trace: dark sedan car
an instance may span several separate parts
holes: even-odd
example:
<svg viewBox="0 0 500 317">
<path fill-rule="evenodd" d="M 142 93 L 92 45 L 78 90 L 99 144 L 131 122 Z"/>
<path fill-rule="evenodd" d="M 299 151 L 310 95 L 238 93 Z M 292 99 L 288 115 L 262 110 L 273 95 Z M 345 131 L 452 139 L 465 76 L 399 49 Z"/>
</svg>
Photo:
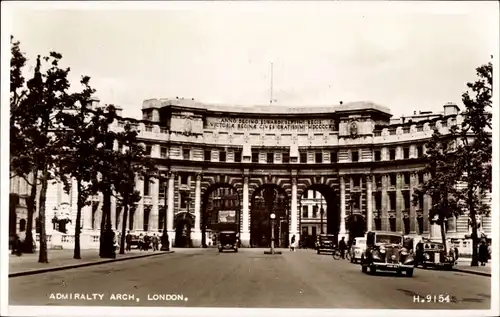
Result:
<svg viewBox="0 0 500 317">
<path fill-rule="evenodd" d="M 319 254 L 323 252 L 332 252 L 336 249 L 336 245 L 334 242 L 335 236 L 330 234 L 322 234 L 318 236 L 317 241 L 317 254 Z"/>
</svg>

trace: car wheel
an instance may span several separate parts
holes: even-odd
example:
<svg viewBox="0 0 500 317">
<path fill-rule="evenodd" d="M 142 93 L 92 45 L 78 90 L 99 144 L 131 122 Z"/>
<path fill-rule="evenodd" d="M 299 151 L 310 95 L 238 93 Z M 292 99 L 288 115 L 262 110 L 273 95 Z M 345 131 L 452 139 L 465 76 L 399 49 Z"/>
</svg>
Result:
<svg viewBox="0 0 500 317">
<path fill-rule="evenodd" d="M 376 266 L 372 265 L 370 267 L 370 274 L 375 274 L 376 272 Z"/>
<path fill-rule="evenodd" d="M 367 266 L 363 265 L 361 266 L 361 270 L 363 273 L 367 273 Z"/>
<path fill-rule="evenodd" d="M 407 269 L 406 274 L 407 277 L 412 277 L 413 275 L 414 270 L 412 269 Z"/>
<path fill-rule="evenodd" d="M 220 254 L 222 251 L 222 249 L 219 249 Z"/>
<path fill-rule="evenodd" d="M 402 270 L 401 269 L 397 270 L 397 274 L 396 272 L 397 276 L 401 276 L 402 274 Z"/>
<path fill-rule="evenodd" d="M 237 249 L 236 247 L 235 252 L 238 252 L 238 248 Z"/>
<path fill-rule="evenodd" d="M 423 265 L 422 263 L 422 268 L 425 269 L 427 269 L 427 265 L 424 263 Z"/>
<path fill-rule="evenodd" d="M 317 253 L 318 254 L 320 254 L 320 250 L 318 248 Z"/>
</svg>

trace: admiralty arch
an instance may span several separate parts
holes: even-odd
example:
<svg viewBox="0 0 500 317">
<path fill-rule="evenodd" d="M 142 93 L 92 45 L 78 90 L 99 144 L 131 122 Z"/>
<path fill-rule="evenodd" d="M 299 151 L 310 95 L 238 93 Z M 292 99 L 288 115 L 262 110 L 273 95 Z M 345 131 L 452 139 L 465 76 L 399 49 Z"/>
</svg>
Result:
<svg viewBox="0 0 500 317">
<path fill-rule="evenodd" d="M 415 111 L 407 117 L 393 118 L 389 109 L 371 102 L 354 102 L 322 107 L 248 106 L 208 104 L 191 99 L 167 98 L 144 100 L 142 108 L 143 120 L 122 118 L 113 124 L 115 129 L 121 130 L 128 121 L 140 131 L 139 136 L 149 154 L 155 161 L 163 176 L 159 179 L 137 180 L 137 187 L 143 198 L 131 212 L 127 226 L 133 232 L 160 232 L 165 226 L 173 243 L 186 236 L 184 228 L 188 227 L 189 245 L 196 247 L 206 243 L 208 226 L 219 221 L 207 212 L 215 191 L 229 196 L 224 209 L 225 221 L 233 222 L 238 227 L 242 247 L 262 245 L 261 234 L 269 231 L 269 213 L 276 213 L 281 246 L 286 246 L 294 234 L 298 240 L 302 234 L 301 197 L 306 192 L 312 190 L 322 193 L 325 203 L 326 233 L 347 237 L 362 236 L 365 231 L 374 229 L 400 232 L 409 235 L 429 236 L 433 232 L 428 217 L 430 197 L 421 196 L 415 206 L 412 202 L 413 190 L 429 176 L 422 173 L 425 145 L 435 126 L 445 135 L 451 125 L 460 124 L 459 107 L 454 104 L 444 104 L 442 113 Z M 47 193 L 47 210 L 58 210 L 65 205 L 70 218 L 76 213 L 74 190 L 68 195 L 61 194 L 61 186 L 52 186 Z M 99 196 L 94 203 L 84 209 L 82 222 L 83 234 L 98 232 L 100 217 Z M 447 228 L 449 237 L 462 237 L 469 232 L 467 216 L 449 219 Z M 112 225 L 118 231 L 122 224 L 121 209 L 112 201 Z M 45 219 L 50 227 L 51 219 Z"/>
</svg>

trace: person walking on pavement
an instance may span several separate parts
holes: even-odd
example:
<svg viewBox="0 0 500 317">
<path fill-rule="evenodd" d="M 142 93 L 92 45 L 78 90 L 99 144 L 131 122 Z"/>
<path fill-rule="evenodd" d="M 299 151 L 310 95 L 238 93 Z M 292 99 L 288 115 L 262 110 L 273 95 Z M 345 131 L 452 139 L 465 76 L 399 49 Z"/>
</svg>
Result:
<svg viewBox="0 0 500 317">
<path fill-rule="evenodd" d="M 153 250 L 154 251 L 158 251 L 159 242 L 158 235 L 157 237 L 155 233 L 154 233 L 152 238 Z"/>
<path fill-rule="evenodd" d="M 291 252 L 295 252 L 295 246 L 296 238 L 294 234 L 291 239 L 290 250 Z"/>
<path fill-rule="evenodd" d="M 131 237 L 130 231 L 128 231 L 125 238 L 126 244 L 126 251 L 131 251 L 131 245 L 132 235 Z"/>
<path fill-rule="evenodd" d="M 481 266 L 485 266 L 488 261 L 488 248 L 484 240 L 480 243 L 478 252 L 479 258 L 479 262 L 481 262 Z"/>
<path fill-rule="evenodd" d="M 341 256 L 344 260 L 345 258 L 346 243 L 344 237 L 342 237 L 341 241 L 339 243 L 339 249 L 341 253 Z"/>
</svg>

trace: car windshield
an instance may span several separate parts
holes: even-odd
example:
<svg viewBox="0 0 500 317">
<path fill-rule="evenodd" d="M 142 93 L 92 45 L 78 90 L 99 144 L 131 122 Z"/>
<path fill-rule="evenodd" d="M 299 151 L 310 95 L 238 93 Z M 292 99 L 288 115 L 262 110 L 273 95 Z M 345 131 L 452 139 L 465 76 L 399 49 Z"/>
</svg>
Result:
<svg viewBox="0 0 500 317">
<path fill-rule="evenodd" d="M 398 235 L 381 234 L 377 234 L 379 235 L 376 235 L 375 242 L 377 243 L 396 244 L 402 243 L 402 237 Z"/>
</svg>

